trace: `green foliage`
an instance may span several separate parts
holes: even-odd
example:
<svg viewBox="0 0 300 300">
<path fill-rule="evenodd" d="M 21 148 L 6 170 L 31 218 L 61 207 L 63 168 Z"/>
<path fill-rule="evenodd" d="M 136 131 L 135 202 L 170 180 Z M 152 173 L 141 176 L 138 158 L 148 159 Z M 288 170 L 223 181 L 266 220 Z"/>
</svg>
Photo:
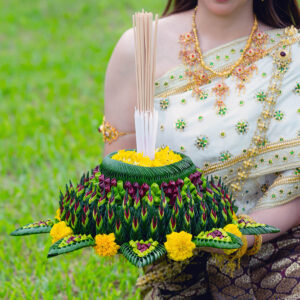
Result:
<svg viewBox="0 0 300 300">
<path fill-rule="evenodd" d="M 52 240 L 47 236 L 33 236 L 21 238 L 9 237 L 8 234 L 23 224 L 27 224 L 42 217 L 54 217 L 58 202 L 59 190 L 63 190 L 67 179 L 77 182 L 83 171 L 89 169 L 101 161 L 102 153 L 102 143 L 97 128 L 102 117 L 103 105 L 103 91 L 105 70 L 114 46 L 123 32 L 131 26 L 131 13 L 143 9 L 161 13 L 165 3 L 159 1 L 141 0 L 112 1 L 100 0 L 53 0 L 49 1 L 35 0 L 25 1 L 24 0 L 0 1 L 0 39 L 1 43 L 0 56 L 0 186 L 0 299 L 137 299 L 139 293 L 134 286 L 139 271 L 129 263 L 117 260 L 114 264 L 97 256 L 90 249 L 78 251 L 50 260 L 45 259 Z"/>
</svg>

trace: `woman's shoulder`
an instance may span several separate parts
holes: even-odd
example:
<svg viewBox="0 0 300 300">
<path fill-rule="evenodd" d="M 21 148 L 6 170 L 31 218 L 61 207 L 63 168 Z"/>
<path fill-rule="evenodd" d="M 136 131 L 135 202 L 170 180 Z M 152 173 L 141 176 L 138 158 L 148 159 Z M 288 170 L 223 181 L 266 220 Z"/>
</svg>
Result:
<svg viewBox="0 0 300 300">
<path fill-rule="evenodd" d="M 156 51 L 157 55 L 156 77 L 160 77 L 161 75 L 165 74 L 167 70 L 171 69 L 180 63 L 178 56 L 179 50 L 178 38 L 181 34 L 191 30 L 192 10 L 163 17 L 158 19 L 157 47 Z M 130 67 L 134 62 L 135 53 L 134 44 L 134 32 L 133 28 L 128 28 L 121 36 L 115 47 L 111 60 L 122 61 L 125 68 Z"/>
</svg>

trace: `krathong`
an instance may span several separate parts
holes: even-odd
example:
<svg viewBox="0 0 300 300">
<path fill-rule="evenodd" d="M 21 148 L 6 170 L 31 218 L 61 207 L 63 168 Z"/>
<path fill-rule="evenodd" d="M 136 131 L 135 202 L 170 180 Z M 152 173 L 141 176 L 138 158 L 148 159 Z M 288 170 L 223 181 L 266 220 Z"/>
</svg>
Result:
<svg viewBox="0 0 300 300">
<path fill-rule="evenodd" d="M 207 247 L 226 249 L 239 249 L 242 245 L 241 234 L 260 234 L 278 232 L 276 228 L 239 217 L 235 215 L 236 209 L 227 188 L 220 180 L 216 182 L 212 179 L 206 178 L 187 156 L 174 152 L 169 149 L 157 149 L 157 153 L 166 151 L 170 152 L 170 157 L 180 156 L 181 159 L 176 162 L 157 167 L 145 167 L 138 165 L 139 160 L 132 164 L 126 163 L 112 158 L 133 150 L 112 153 L 105 157 L 100 165 L 96 167 L 89 173 L 83 175 L 79 183 L 75 185 L 70 183 L 66 187 L 66 191 L 60 194 L 59 209 L 54 219 L 36 222 L 22 227 L 14 231 L 12 235 L 22 235 L 42 233 L 50 233 L 53 243 L 49 251 L 48 257 L 54 256 L 80 249 L 84 247 L 94 247 L 96 253 L 101 256 L 112 256 L 121 254 L 133 264 L 138 267 L 142 267 L 152 263 L 166 255 L 173 260 L 178 261 L 187 259 L 193 255 L 194 248 Z M 144 160 L 144 156 L 139 155 L 140 162 Z"/>
<path fill-rule="evenodd" d="M 246 216 L 236 216 L 237 209 L 227 188 L 220 179 L 216 181 L 208 178 L 197 168 L 189 157 L 181 153 L 174 152 L 167 147 L 155 149 L 158 118 L 153 104 L 155 64 L 155 51 L 157 28 L 157 15 L 154 30 L 154 41 L 152 41 L 152 14 L 142 12 L 134 15 L 134 28 L 137 75 L 137 108 L 135 112 L 136 150 L 121 150 L 108 155 L 89 173 L 83 175 L 77 184 L 70 183 L 66 185 L 66 191 L 60 193 L 59 207 L 54 218 L 32 223 L 15 230 L 12 234 L 16 236 L 43 233 L 50 233 L 53 243 L 49 250 L 48 258 L 87 247 L 94 247 L 95 252 L 100 256 L 109 257 L 120 254 L 137 267 L 144 267 L 167 256 L 170 260 L 179 261 L 187 260 L 202 248 L 218 248 L 231 253 L 247 247 L 244 235 L 248 234 L 255 235 L 278 232 L 277 228 L 256 222 Z M 113 140 L 107 135 L 105 139 Z M 108 132 L 102 129 L 102 133 Z"/>
</svg>

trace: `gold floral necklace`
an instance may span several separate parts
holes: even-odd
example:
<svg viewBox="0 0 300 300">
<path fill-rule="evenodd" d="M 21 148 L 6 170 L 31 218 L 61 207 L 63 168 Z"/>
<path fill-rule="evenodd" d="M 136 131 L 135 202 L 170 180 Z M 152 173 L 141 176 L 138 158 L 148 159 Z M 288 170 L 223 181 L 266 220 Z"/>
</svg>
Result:
<svg viewBox="0 0 300 300">
<path fill-rule="evenodd" d="M 193 20 L 192 27 L 195 39 L 195 47 L 197 52 L 199 56 L 199 61 L 201 66 L 208 71 L 209 71 L 215 75 L 221 77 L 230 76 L 233 71 L 236 67 L 242 63 L 245 57 L 245 56 L 251 45 L 253 36 L 258 27 L 258 24 L 256 16 L 254 18 L 254 23 L 252 28 L 251 33 L 243 50 L 241 55 L 237 61 L 231 66 L 230 66 L 228 70 L 222 72 L 218 72 L 216 71 L 212 68 L 206 65 L 204 61 L 202 53 L 199 44 L 197 30 L 196 24 L 196 20 L 197 6 L 196 6 L 193 17 Z"/>
<path fill-rule="evenodd" d="M 241 55 L 234 64 L 224 67 L 219 70 L 214 70 L 212 67 L 215 63 L 206 64 L 201 51 L 197 35 L 196 22 L 196 18 L 197 6 L 194 12 L 191 32 L 181 35 L 179 41 L 182 47 L 179 56 L 187 68 L 186 70 L 186 74 L 190 79 L 191 83 L 194 83 L 193 88 L 193 95 L 199 100 L 205 100 L 209 94 L 207 90 L 201 89 L 203 85 L 210 83 L 213 78 L 221 78 L 211 90 L 212 94 L 216 97 L 216 103 L 217 113 L 222 116 L 226 114 L 227 110 L 224 101 L 229 92 L 229 88 L 225 81 L 225 79 L 232 75 L 237 79 L 237 89 L 239 92 L 245 88 L 245 84 L 257 68 L 254 63 L 255 62 L 266 55 L 266 50 L 264 46 L 268 40 L 268 34 L 258 31 L 258 24 L 257 19 L 255 16 L 253 26 L 249 37 L 244 48 L 241 51 Z M 220 59 L 219 55 L 216 60 Z"/>
</svg>

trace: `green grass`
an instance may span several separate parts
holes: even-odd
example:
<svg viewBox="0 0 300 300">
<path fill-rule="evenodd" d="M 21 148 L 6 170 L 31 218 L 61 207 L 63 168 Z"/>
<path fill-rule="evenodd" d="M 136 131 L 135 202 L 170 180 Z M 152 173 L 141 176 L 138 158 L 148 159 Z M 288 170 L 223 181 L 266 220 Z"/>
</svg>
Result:
<svg viewBox="0 0 300 300">
<path fill-rule="evenodd" d="M 106 66 L 114 46 L 122 33 L 131 26 L 131 14 L 144 7 L 146 10 L 161 13 L 164 2 L 148 0 L 137 1 L 133 0 L 120 1 L 96 0 L 52 0 L 0 1 L 0 185 L 0 299 L 137 299 L 140 292 L 134 288 L 139 271 L 126 262 L 116 260 L 114 263 L 96 256 L 91 249 L 87 249 L 59 257 L 47 260 L 47 252 L 51 242 L 48 235 L 32 236 L 20 238 L 8 236 L 16 227 L 39 219 L 53 216 L 58 206 L 58 193 L 68 179 L 77 181 L 82 173 L 93 167 L 101 161 L 103 145 L 97 130 L 103 112 L 103 83 Z"/>
</svg>

